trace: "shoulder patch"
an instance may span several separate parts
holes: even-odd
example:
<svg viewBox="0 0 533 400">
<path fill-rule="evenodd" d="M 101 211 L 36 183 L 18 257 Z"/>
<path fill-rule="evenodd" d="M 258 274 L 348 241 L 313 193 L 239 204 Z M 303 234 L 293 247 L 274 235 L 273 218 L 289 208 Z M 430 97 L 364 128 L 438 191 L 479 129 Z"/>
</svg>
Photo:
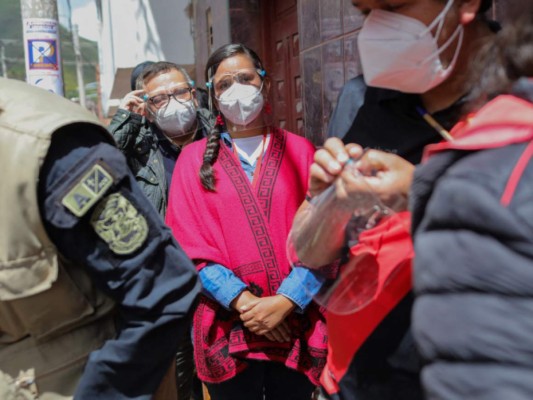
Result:
<svg viewBox="0 0 533 400">
<path fill-rule="evenodd" d="M 92 215 L 91 220 L 91 224 L 99 237 L 105 241 L 113 252 L 120 255 L 131 254 L 143 245 L 148 235 L 148 225 L 145 219 L 131 203 L 129 200 L 119 193 L 114 193 L 107 197 L 97 206 Z"/>
<path fill-rule="evenodd" d="M 95 164 L 62 199 L 62 204 L 76 216 L 80 217 L 86 214 L 89 209 L 102 197 L 113 183 L 113 178 L 101 165 Z"/>
</svg>

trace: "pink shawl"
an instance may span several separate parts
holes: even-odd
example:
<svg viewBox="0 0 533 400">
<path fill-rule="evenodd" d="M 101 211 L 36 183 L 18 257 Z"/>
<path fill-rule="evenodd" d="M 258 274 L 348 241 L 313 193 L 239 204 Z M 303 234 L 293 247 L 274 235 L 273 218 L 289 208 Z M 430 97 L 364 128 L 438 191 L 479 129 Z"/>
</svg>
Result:
<svg viewBox="0 0 533 400">
<path fill-rule="evenodd" d="M 230 269 L 258 296 L 274 295 L 285 277 L 291 272 L 286 255 L 285 244 L 294 216 L 306 193 L 309 169 L 314 153 L 314 146 L 305 139 L 291 133 L 275 128 L 262 163 L 258 184 L 254 189 L 234 154 L 222 142 L 218 159 L 214 166 L 216 181 L 216 193 L 209 192 L 200 185 L 199 172 L 206 143 L 205 139 L 189 145 L 180 156 L 175 168 L 171 187 L 166 221 L 180 244 L 200 270 L 208 261 L 220 264 Z M 242 325 L 237 312 L 227 310 L 203 295 L 194 315 L 194 352 L 199 378 L 203 381 L 215 383 L 229 379 L 246 367 L 246 359 L 277 361 L 306 374 L 313 383 L 317 384 L 325 362 L 327 347 L 327 338 L 323 316 L 315 305 L 311 304 L 303 315 L 293 313 L 287 318 L 294 338 L 288 343 L 273 342 L 250 332 Z"/>
</svg>

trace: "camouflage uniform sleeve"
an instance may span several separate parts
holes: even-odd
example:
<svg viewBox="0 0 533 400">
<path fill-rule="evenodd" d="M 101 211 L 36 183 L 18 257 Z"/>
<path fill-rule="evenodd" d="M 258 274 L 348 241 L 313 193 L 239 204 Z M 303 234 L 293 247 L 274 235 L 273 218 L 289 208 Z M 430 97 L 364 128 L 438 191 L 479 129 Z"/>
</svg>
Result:
<svg viewBox="0 0 533 400">
<path fill-rule="evenodd" d="M 119 333 L 117 339 L 107 342 L 99 351 L 92 352 L 76 394 L 77 399 L 111 398 L 116 399 L 150 399 L 171 363 L 179 341 L 189 325 L 192 306 L 199 291 L 199 282 L 193 265 L 176 242 L 158 214 L 139 189 L 126 164 L 125 158 L 118 149 L 102 140 L 102 136 L 93 129 L 73 126 L 55 134 L 41 172 L 39 188 L 39 204 L 47 232 L 59 251 L 66 259 L 85 264 L 97 286 L 116 301 L 120 310 Z"/>
</svg>

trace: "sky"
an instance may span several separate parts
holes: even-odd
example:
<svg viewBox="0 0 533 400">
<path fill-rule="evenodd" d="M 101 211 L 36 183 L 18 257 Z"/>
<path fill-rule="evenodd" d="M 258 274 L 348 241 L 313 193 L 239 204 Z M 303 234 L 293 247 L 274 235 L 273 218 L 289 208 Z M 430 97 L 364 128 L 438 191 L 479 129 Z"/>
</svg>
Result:
<svg viewBox="0 0 533 400">
<path fill-rule="evenodd" d="M 79 28 L 79 34 L 80 36 L 90 40 L 97 41 L 99 35 L 96 8 L 94 0 L 70 0 L 72 11 L 72 24 L 78 24 Z M 68 27 L 68 5 L 67 0 L 58 0 L 58 9 L 59 19 L 61 24 Z"/>
</svg>

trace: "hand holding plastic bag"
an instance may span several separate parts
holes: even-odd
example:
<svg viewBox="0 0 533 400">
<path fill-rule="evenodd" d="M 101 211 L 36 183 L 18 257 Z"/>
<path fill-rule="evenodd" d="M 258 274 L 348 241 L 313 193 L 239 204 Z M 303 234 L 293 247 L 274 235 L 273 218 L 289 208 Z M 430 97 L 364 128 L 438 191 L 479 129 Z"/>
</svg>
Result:
<svg viewBox="0 0 533 400">
<path fill-rule="evenodd" d="M 405 197 L 402 190 L 396 193 L 394 188 L 379 197 L 370 187 L 381 187 L 373 183 L 384 178 L 379 176 L 380 172 L 372 168 L 373 163 L 365 162 L 364 158 L 368 153 L 360 159 L 348 163 L 342 172 L 330 187 L 311 201 L 311 205 L 300 212 L 295 220 L 287 242 L 288 257 L 294 267 L 304 267 L 314 270 L 324 282 L 318 293 L 313 293 L 316 302 L 332 312 L 339 314 L 351 313 L 362 308 L 373 299 L 377 291 L 385 282 L 380 281 L 377 253 L 380 249 L 380 241 L 385 237 L 400 238 L 409 240 L 408 218 L 403 215 L 398 215 L 395 210 L 405 210 Z M 359 252 L 350 255 L 349 259 L 341 265 L 339 261 L 330 262 L 338 258 L 339 248 L 359 248 Z M 364 236 L 364 243 L 357 243 Z M 387 206 L 380 198 L 386 198 Z"/>
</svg>

